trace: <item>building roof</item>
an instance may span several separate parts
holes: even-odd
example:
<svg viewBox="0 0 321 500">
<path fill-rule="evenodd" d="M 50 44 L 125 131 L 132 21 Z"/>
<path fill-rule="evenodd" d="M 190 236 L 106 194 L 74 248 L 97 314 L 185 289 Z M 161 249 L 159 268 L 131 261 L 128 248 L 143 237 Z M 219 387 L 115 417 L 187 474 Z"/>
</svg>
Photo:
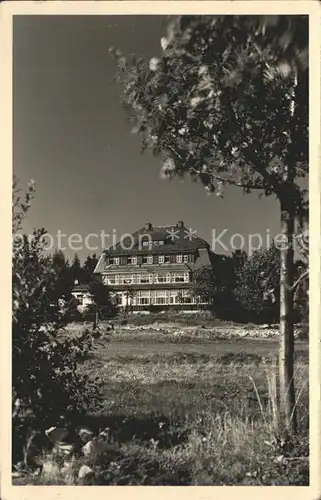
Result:
<svg viewBox="0 0 321 500">
<path fill-rule="evenodd" d="M 174 253 L 182 251 L 192 251 L 202 247 L 208 247 L 208 243 L 204 240 L 191 232 L 190 228 L 186 227 L 183 222 L 168 226 L 153 226 L 149 223 L 133 233 L 130 237 L 124 238 L 115 245 L 106 249 L 106 254 L 111 255 L 127 255 L 134 252 L 139 254 L 160 253 Z M 164 243 L 158 246 L 153 244 L 152 249 L 143 246 L 144 236 L 146 236 L 145 240 L 154 242 L 159 241 Z"/>
<path fill-rule="evenodd" d="M 203 239 L 197 236 L 197 232 L 188 227 L 181 220 L 178 223 L 164 226 L 154 226 L 150 223 L 146 224 L 130 236 L 121 240 L 117 243 L 104 250 L 102 255 L 98 262 L 94 272 L 99 274 L 105 267 L 105 257 L 112 256 L 140 255 L 171 254 L 181 254 L 199 251 L 199 257 L 195 263 L 181 264 L 183 268 L 193 270 L 202 266 L 211 265 L 212 253 L 209 244 Z M 152 246 L 143 246 L 144 236 L 145 240 L 153 242 Z M 110 264 L 107 269 L 111 270 L 114 266 Z M 166 265 L 162 264 L 162 270 L 165 270 Z M 116 266 L 118 272 L 122 266 Z M 124 270 L 129 271 L 128 266 Z M 149 266 L 144 267 L 144 271 Z M 171 265 L 168 269 L 172 269 Z M 162 243 L 157 244 L 158 241 Z"/>
</svg>

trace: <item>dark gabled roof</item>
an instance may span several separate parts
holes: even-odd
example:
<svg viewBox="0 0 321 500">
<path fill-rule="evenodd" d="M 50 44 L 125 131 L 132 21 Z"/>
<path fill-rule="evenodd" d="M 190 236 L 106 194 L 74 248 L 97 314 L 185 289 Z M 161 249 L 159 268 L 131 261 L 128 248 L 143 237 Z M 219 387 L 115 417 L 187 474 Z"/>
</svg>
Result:
<svg viewBox="0 0 321 500">
<path fill-rule="evenodd" d="M 138 254 L 160 253 L 159 254 L 167 253 L 190 252 L 195 251 L 199 248 L 208 248 L 209 246 L 207 242 L 193 234 L 189 234 L 189 229 L 183 224 L 180 228 L 176 224 L 168 226 L 157 226 L 147 230 L 144 227 L 134 232 L 131 237 L 125 238 L 120 242 L 115 245 L 110 247 L 105 250 L 105 254 L 115 256 L 119 255 Z M 143 246 L 142 243 L 144 236 L 152 241 L 164 241 L 163 245 L 153 245 L 152 249 Z"/>
<path fill-rule="evenodd" d="M 145 255 L 162 254 L 160 255 L 177 254 L 198 253 L 196 261 L 192 263 L 182 263 L 189 271 L 194 271 L 204 266 L 213 266 L 214 262 L 221 259 L 223 257 L 212 252 L 209 244 L 203 239 L 197 236 L 186 227 L 182 221 L 174 225 L 152 227 L 151 224 L 147 224 L 142 228 L 134 232 L 131 237 L 125 238 L 120 242 L 104 250 L 100 258 L 94 271 L 95 274 L 100 274 L 106 270 L 105 258 L 109 256 Z M 147 246 L 143 246 L 142 242 L 144 234 L 152 241 L 163 241 L 165 244 L 153 244 L 152 247 Z M 119 271 L 120 267 L 116 266 L 114 270 L 111 263 L 108 267 L 108 271 Z M 173 264 L 170 264 L 170 269 L 173 270 Z M 164 264 L 161 264 L 162 269 L 164 270 Z M 126 271 L 131 269 L 126 267 Z"/>
</svg>

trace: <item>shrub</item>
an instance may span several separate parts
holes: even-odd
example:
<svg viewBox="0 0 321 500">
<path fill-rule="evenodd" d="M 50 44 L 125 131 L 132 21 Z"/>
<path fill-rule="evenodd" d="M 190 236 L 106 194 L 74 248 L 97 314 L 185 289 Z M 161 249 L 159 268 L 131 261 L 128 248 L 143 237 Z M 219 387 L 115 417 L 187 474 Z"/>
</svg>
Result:
<svg viewBox="0 0 321 500">
<path fill-rule="evenodd" d="M 50 256 L 44 254 L 44 238 L 46 233 L 44 229 L 34 230 L 31 239 L 20 233 L 21 225 L 33 198 L 34 189 L 32 184 L 23 202 L 20 201 L 16 181 L 14 181 L 13 198 L 13 228 L 12 285 L 13 315 L 12 319 L 13 393 L 13 444 L 14 454 L 20 454 L 27 423 L 34 429 L 54 424 L 61 415 L 67 416 L 100 404 L 100 391 L 98 381 L 93 381 L 85 374 L 77 373 L 78 364 L 85 359 L 92 346 L 92 339 L 87 330 L 77 337 L 70 338 L 57 335 L 68 319 L 68 311 L 62 311 L 58 302 L 56 288 L 58 277 Z"/>
</svg>

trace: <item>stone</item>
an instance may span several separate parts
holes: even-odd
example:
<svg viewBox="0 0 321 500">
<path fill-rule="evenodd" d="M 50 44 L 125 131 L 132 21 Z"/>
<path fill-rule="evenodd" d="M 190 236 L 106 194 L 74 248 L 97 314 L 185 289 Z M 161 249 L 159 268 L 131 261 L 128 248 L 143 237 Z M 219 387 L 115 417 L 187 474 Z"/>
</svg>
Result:
<svg viewBox="0 0 321 500">
<path fill-rule="evenodd" d="M 79 429 L 78 433 L 81 439 L 84 443 L 86 443 L 91 440 L 93 436 L 93 432 L 90 429 L 86 428 L 82 428 L 80 429 Z"/>
<path fill-rule="evenodd" d="M 93 438 L 93 439 L 89 441 L 82 447 L 82 451 L 85 456 L 87 457 L 91 456 L 94 456 L 98 454 L 102 451 L 102 442 L 98 440 L 96 439 L 98 438 Z"/>
<path fill-rule="evenodd" d="M 45 431 L 46 436 L 54 443 L 60 442 L 64 440 L 67 436 L 69 432 L 66 428 L 62 428 L 56 427 L 53 426 L 46 430 Z"/>
<path fill-rule="evenodd" d="M 11 474 L 12 478 L 13 479 L 20 478 L 24 476 L 26 474 L 22 472 L 14 472 Z"/>
<path fill-rule="evenodd" d="M 104 438 L 102 439 L 107 439 L 109 436 L 110 432 L 110 428 L 108 427 L 105 428 L 105 429 L 100 432 L 99 437 Z"/>
<path fill-rule="evenodd" d="M 78 477 L 79 479 L 83 479 L 87 478 L 87 477 L 92 475 L 94 471 L 90 467 L 86 465 L 82 465 L 78 473 Z"/>
<path fill-rule="evenodd" d="M 75 471 L 74 470 L 74 466 L 75 462 L 72 456 L 71 460 L 67 461 L 64 462 L 62 467 L 61 469 L 61 473 L 64 477 L 67 482 L 68 483 L 72 483 L 73 481 Z"/>
<path fill-rule="evenodd" d="M 56 476 L 59 474 L 60 470 L 59 465 L 55 462 L 51 460 L 50 460 L 43 462 L 42 471 L 42 475 L 50 476 L 51 477 Z"/>
<path fill-rule="evenodd" d="M 74 453 L 75 449 L 74 445 L 72 444 L 62 442 L 58 442 L 55 446 L 54 451 L 58 454 L 62 456 L 70 456 Z"/>
</svg>

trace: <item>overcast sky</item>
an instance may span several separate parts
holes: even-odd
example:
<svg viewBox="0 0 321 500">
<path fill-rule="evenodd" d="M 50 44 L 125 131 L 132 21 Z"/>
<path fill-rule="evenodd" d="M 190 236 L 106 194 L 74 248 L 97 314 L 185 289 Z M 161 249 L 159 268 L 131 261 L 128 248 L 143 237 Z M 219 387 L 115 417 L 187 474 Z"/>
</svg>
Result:
<svg viewBox="0 0 321 500">
<path fill-rule="evenodd" d="M 131 133 L 120 103 L 120 89 L 114 81 L 114 63 L 108 53 L 110 46 L 118 47 L 126 53 L 133 52 L 149 58 L 160 54 L 160 37 L 165 34 L 166 18 L 157 16 L 25 16 L 15 18 L 14 33 L 14 172 L 20 179 L 23 188 L 31 178 L 35 180 L 37 189 L 36 199 L 26 222 L 26 230 L 31 231 L 33 227 L 45 227 L 54 238 L 59 230 L 69 236 L 77 232 L 84 239 L 86 235 L 103 231 L 119 235 L 134 231 L 149 221 L 156 225 L 168 225 L 182 220 L 211 244 L 214 230 L 216 235 L 226 230 L 221 240 L 225 244 L 216 243 L 213 249 L 218 253 L 226 253 L 231 246 L 231 237 L 236 233 L 242 234 L 247 243 L 249 234 L 260 233 L 264 241 L 269 234 L 273 235 L 279 232 L 278 203 L 272 198 L 259 200 L 256 194 L 244 196 L 237 188 L 228 189 L 224 199 L 207 195 L 201 185 L 175 180 L 170 182 L 159 180 L 160 162 L 148 153 L 141 154 L 139 138 Z M 82 259 L 93 251 L 84 247 L 77 252 Z M 65 253 L 71 258 L 75 252 L 70 247 Z M 90 245 L 100 245 L 98 239 L 91 238 Z M 67 246 L 67 237 L 62 237 L 62 244 Z M 240 239 L 236 238 L 234 242 L 236 247 Z"/>
</svg>

